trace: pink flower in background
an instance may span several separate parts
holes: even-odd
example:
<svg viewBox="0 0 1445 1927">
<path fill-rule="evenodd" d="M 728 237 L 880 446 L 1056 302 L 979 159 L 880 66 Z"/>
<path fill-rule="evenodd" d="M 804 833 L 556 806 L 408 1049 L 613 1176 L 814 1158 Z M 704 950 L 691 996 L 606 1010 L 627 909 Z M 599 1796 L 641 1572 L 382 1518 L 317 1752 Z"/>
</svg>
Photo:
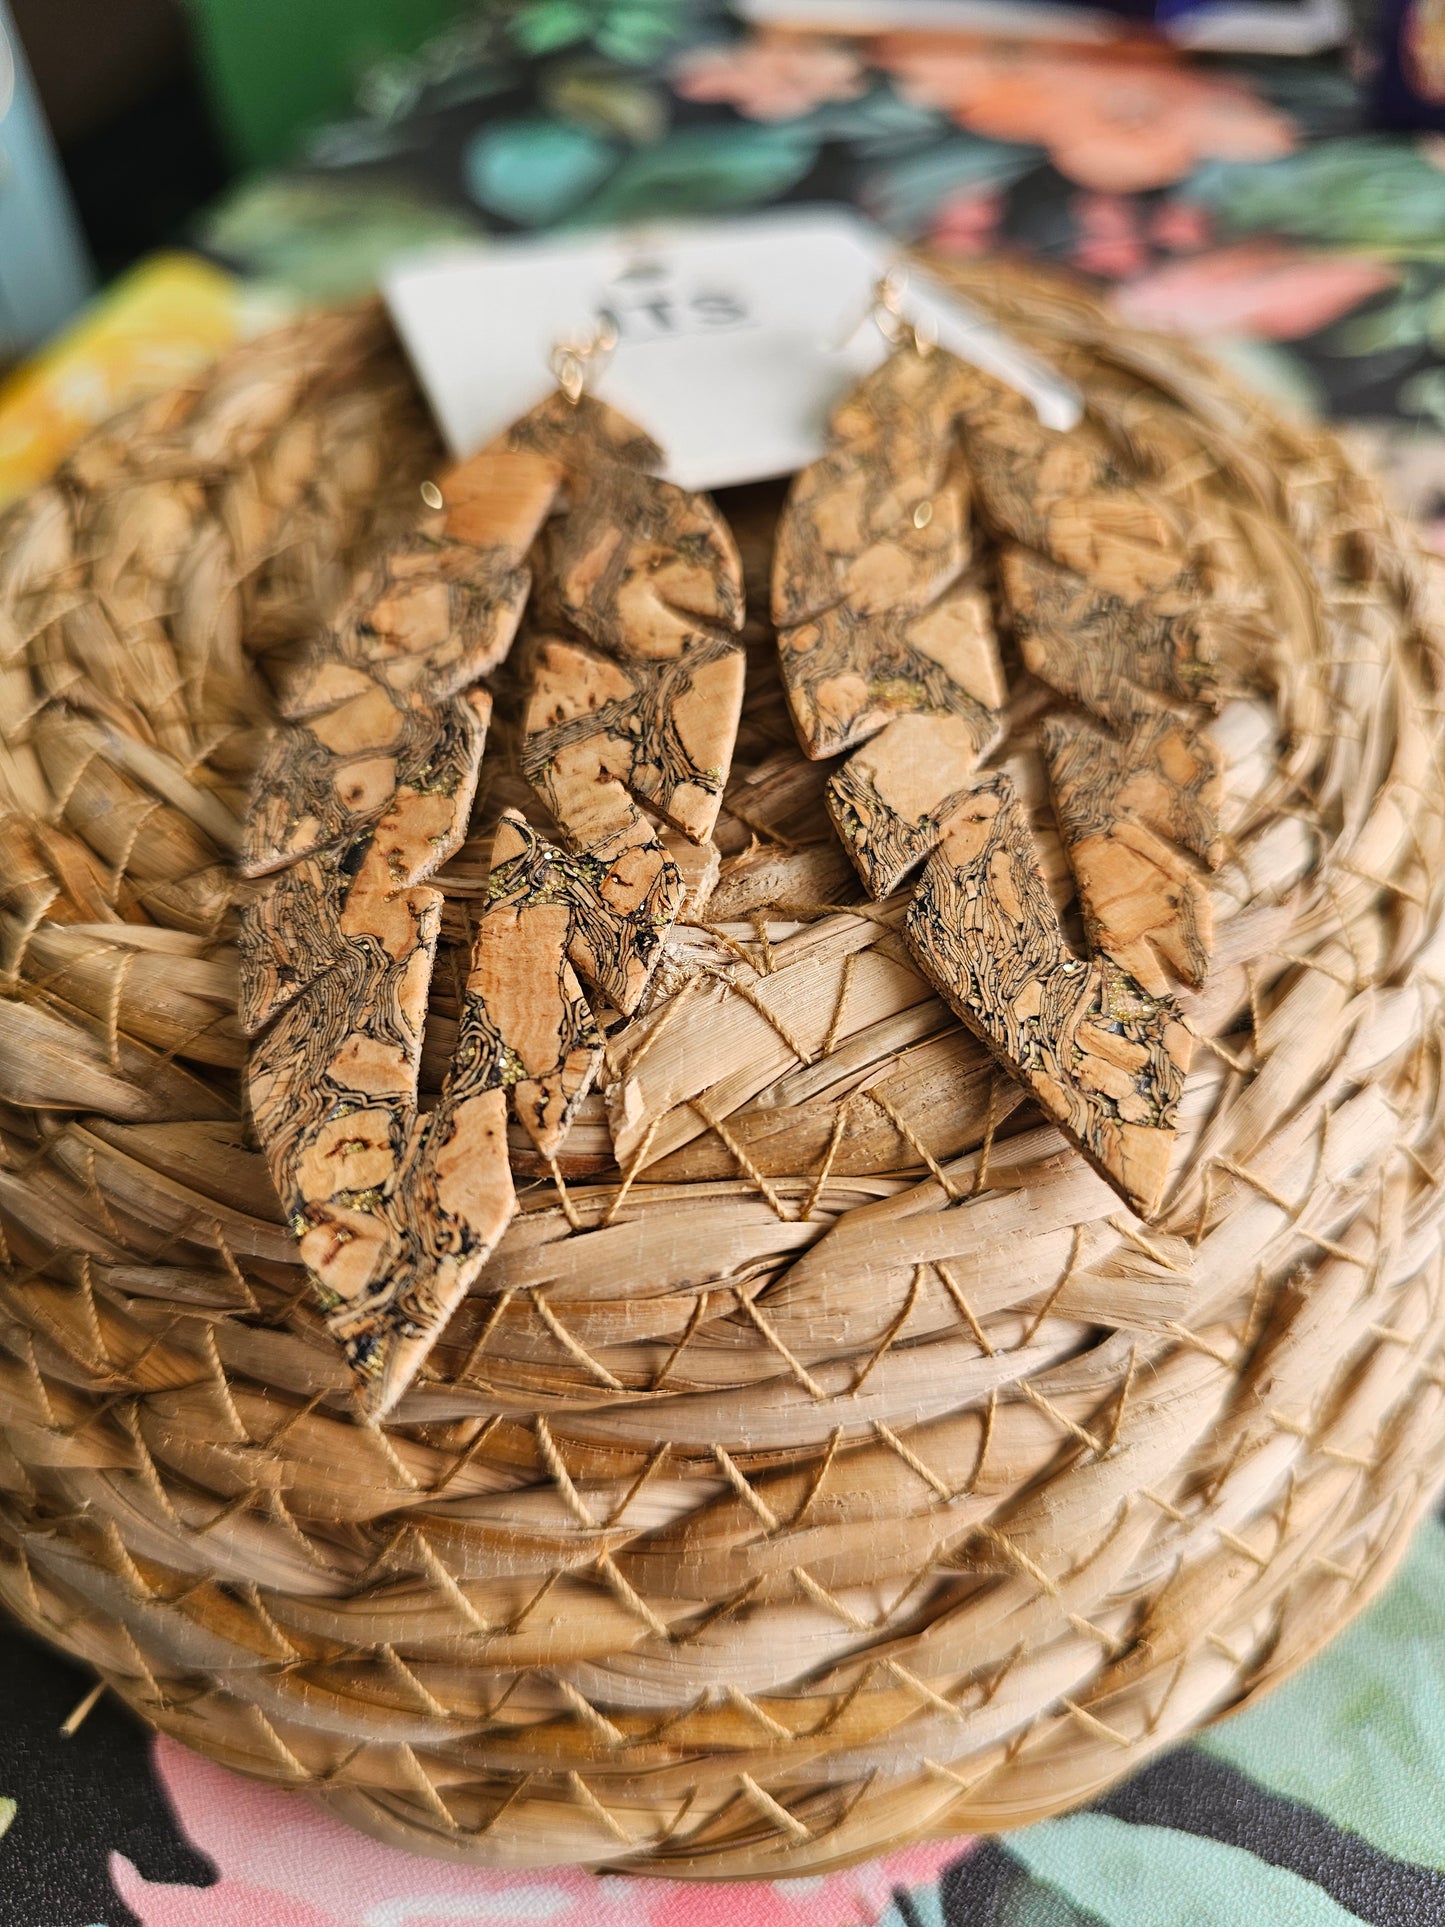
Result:
<svg viewBox="0 0 1445 1927">
<path fill-rule="evenodd" d="M 1148 263 L 1148 251 L 1143 238 L 1140 210 L 1136 202 L 1126 196 L 1095 192 L 1075 195 L 1070 206 L 1079 232 L 1072 251 L 1073 262 L 1082 269 L 1109 279 L 1126 279 L 1140 273 Z"/>
<path fill-rule="evenodd" d="M 1185 200 L 1170 200 L 1156 210 L 1149 224 L 1149 238 L 1154 245 L 1170 253 L 1194 253 L 1208 247 L 1214 238 L 1213 221 L 1209 209 L 1198 203 Z"/>
<path fill-rule="evenodd" d="M 673 90 L 682 98 L 697 102 L 729 104 L 745 117 L 760 121 L 779 121 L 798 117 L 825 103 L 856 98 L 866 90 L 867 80 L 860 60 L 851 49 L 816 37 L 763 36 L 740 43 L 701 48 L 686 55 L 673 70 Z"/>
<path fill-rule="evenodd" d="M 929 236 L 930 245 L 941 253 L 958 258 L 980 257 L 991 249 L 1003 207 L 1003 194 L 995 187 L 959 188 L 944 200 L 936 210 Z"/>
<path fill-rule="evenodd" d="M 1191 335 L 1237 334 L 1284 342 L 1308 336 L 1356 308 L 1367 298 L 1394 285 L 1398 277 L 1390 265 L 1361 256 L 1314 254 L 1264 239 L 1239 244 L 1164 265 L 1121 288 L 1114 297 L 1115 312 L 1132 325 Z"/>
<path fill-rule="evenodd" d="M 1247 161 L 1274 159 L 1293 151 L 1298 139 L 1294 124 L 1240 81 L 1188 67 L 1175 58 L 1151 52 L 1068 50 L 1018 43 L 992 42 L 953 48 L 903 34 L 875 42 L 873 59 L 897 78 L 901 92 L 915 102 L 945 110 L 970 131 L 996 139 L 1043 146 L 1059 171 L 1080 185 L 1108 192 L 1135 192 L 1173 183 L 1208 158 Z"/>
<path fill-rule="evenodd" d="M 653 1879 L 601 1878 L 567 1868 L 497 1873 L 413 1856 L 351 1831 L 307 1798 L 233 1775 L 163 1737 L 155 1742 L 155 1766 L 184 1834 L 220 1869 L 220 1883 L 206 1889 L 147 1881 L 122 1855 L 111 1855 L 115 1889 L 145 1927 L 523 1927 L 523 1922 L 541 1927 L 871 1927 L 887 1906 L 894 1888 L 928 1882 L 966 1850 L 966 1841 L 915 1847 L 842 1873 L 788 1882 L 713 1886 Z"/>
</svg>

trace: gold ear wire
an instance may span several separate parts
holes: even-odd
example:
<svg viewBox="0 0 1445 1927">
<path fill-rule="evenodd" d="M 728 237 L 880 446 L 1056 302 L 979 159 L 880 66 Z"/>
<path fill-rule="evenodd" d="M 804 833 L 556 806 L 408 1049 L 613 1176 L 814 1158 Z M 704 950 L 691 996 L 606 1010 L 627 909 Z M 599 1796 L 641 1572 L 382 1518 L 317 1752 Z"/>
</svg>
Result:
<svg viewBox="0 0 1445 1927">
<path fill-rule="evenodd" d="M 899 339 L 905 326 L 902 315 L 902 300 L 907 287 L 907 269 L 895 264 L 875 283 L 873 293 L 874 297 L 870 317 L 886 337 L 894 341 Z"/>
<path fill-rule="evenodd" d="M 873 304 L 868 316 L 893 347 L 909 346 L 922 357 L 932 353 L 938 342 L 937 328 L 932 322 L 912 323 L 903 314 L 903 302 L 908 286 L 908 269 L 896 263 L 875 283 Z"/>
<path fill-rule="evenodd" d="M 589 336 L 560 339 L 551 352 L 550 365 L 560 391 L 571 405 L 576 406 L 586 389 L 589 377 L 605 364 L 615 349 L 619 338 L 616 323 L 606 316 Z"/>
</svg>

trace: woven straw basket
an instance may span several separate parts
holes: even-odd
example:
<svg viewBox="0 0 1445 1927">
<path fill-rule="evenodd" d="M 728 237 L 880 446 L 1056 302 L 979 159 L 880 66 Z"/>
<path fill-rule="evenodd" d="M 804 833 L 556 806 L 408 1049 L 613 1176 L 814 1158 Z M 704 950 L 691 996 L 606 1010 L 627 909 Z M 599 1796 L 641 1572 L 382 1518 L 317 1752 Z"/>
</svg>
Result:
<svg viewBox="0 0 1445 1927">
<path fill-rule="evenodd" d="M 705 911 L 675 932 L 651 1013 L 622 1037 L 551 1173 L 514 1140 L 520 1215 L 391 1422 L 366 1426 L 312 1301 L 243 1110 L 229 859 L 272 704 L 262 670 L 335 608 L 360 558 L 406 518 L 440 454 L 396 347 L 375 314 L 324 316 L 238 352 L 195 387 L 144 405 L 90 439 L 0 532 L 0 936 L 7 975 L 0 1007 L 0 1594 L 13 1613 L 86 1662 L 145 1719 L 232 1767 L 317 1794 L 366 1830 L 423 1851 L 507 1866 L 565 1861 L 694 1877 L 813 1873 L 922 1835 L 1008 1828 L 1076 1802 L 1292 1671 L 1383 1584 L 1445 1468 L 1441 1222 L 1441 662 L 1416 565 L 1374 492 L 1331 442 L 1288 427 L 1185 351 L 1131 334 L 1058 285 L 1001 269 L 959 281 L 1084 386 L 1097 419 L 1262 584 L 1278 645 L 1257 698 L 1232 702 L 1213 727 L 1230 767 L 1213 975 L 1186 1007 L 1199 1037 L 1164 1220 L 1144 1228 L 1026 1103 L 910 969 L 897 927 L 908 896 L 868 906 L 820 807 L 825 774 L 794 747 L 766 625 L 750 621 L 750 695 L 718 837 L 723 869 Z M 425 1070 L 436 1090 L 454 1032 L 457 973 L 497 811 L 523 792 L 498 729 L 472 839 L 450 866 Z M 759 610 L 780 491 L 725 497 Z M 622 1118 L 645 1150 L 618 1171 L 611 1128 Z"/>
</svg>

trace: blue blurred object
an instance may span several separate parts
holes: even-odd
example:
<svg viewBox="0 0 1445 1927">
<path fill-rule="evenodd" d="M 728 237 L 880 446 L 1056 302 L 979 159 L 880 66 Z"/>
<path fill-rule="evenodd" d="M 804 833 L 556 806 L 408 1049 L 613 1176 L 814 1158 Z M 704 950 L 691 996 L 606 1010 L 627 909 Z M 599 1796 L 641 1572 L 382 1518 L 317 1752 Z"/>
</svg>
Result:
<svg viewBox="0 0 1445 1927">
<path fill-rule="evenodd" d="M 61 170 L 5 0 L 0 0 L 0 357 L 14 356 L 43 339 L 79 308 L 93 291 L 93 274 Z"/>
</svg>

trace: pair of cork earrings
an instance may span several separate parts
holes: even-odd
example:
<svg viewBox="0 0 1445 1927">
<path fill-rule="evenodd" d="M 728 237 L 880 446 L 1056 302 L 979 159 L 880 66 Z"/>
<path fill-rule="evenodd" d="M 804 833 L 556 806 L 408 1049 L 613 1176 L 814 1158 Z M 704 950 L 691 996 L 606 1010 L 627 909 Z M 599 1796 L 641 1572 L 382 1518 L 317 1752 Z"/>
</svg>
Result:
<svg viewBox="0 0 1445 1927">
<path fill-rule="evenodd" d="M 657 478 L 662 451 L 585 388 L 588 347 L 559 351 L 557 391 L 477 456 L 423 489 L 426 515 L 361 581 L 334 627 L 292 668 L 252 798 L 241 870 L 260 881 L 240 913 L 241 1000 L 254 1124 L 317 1297 L 372 1418 L 391 1411 L 500 1238 L 515 1208 L 507 1145 L 508 1111 L 550 1160 L 604 1058 L 598 1009 L 634 1014 L 686 898 L 685 850 L 708 843 L 727 780 L 744 694 L 743 581 L 736 544 L 713 502 Z M 851 755 L 828 780 L 831 815 L 871 895 L 890 895 L 922 864 L 905 928 L 918 965 L 956 1012 L 1142 1217 L 1161 1203 L 1189 1042 L 1167 978 L 1201 982 L 1208 955 L 1208 901 L 1196 868 L 1216 855 L 1219 770 L 1191 715 L 1217 686 L 1207 603 L 1175 522 L 1126 475 L 1096 427 L 1048 431 L 1014 394 L 916 337 L 885 288 L 879 313 L 894 352 L 837 410 L 827 454 L 795 478 L 777 533 L 772 606 L 792 720 L 809 757 Z M 514 809 L 502 815 L 460 999 L 452 1061 L 435 1109 L 418 1105 L 422 1037 L 445 899 L 431 880 L 466 838 L 492 708 L 485 684 L 522 634 L 521 770 L 551 820 L 545 836 Z M 1081 960 L 1066 945 L 1023 806 L 1007 775 L 979 769 L 1007 731 L 995 609 L 1004 604 L 1028 670 L 1071 706 L 1040 735 L 1094 954 Z M 986 554 L 973 540 L 979 517 L 994 539 Z"/>
</svg>

